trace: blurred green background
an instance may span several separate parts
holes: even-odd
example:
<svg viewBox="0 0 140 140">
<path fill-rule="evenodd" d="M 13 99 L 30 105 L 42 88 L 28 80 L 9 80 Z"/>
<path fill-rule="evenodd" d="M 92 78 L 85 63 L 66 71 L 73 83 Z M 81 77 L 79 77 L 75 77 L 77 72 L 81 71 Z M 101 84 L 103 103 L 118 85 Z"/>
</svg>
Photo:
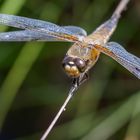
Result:
<svg viewBox="0 0 140 140">
<path fill-rule="evenodd" d="M 0 82 L 1 86 L 0 95 L 0 140 L 38 140 L 50 123 L 67 96 L 71 81 L 64 73 L 61 66 L 61 62 L 68 48 L 72 45 L 71 43 L 55 42 L 13 42 L 15 43 L 5 42 L 0 43 Z M 134 76 L 112 59 L 102 54 L 99 60 L 92 70 L 90 70 L 89 79 L 78 91 L 67 107 L 67 109 L 63 114 L 48 137 L 48 140 L 123 140 L 140 140 L 140 81 Z M 82 27 L 90 33 L 104 21 L 108 19 L 117 5 L 119 1 L 113 0 L 30 0 L 0 0 L 0 13 L 4 13 L 22 16 L 50 21 L 60 25 L 76 25 Z M 127 50 L 140 57 L 140 0 L 131 0 L 126 11 L 123 14 L 116 31 L 111 39 L 123 45 Z M 15 29 L 4 26 L 0 26 L 0 31 L 15 30 Z"/>
</svg>

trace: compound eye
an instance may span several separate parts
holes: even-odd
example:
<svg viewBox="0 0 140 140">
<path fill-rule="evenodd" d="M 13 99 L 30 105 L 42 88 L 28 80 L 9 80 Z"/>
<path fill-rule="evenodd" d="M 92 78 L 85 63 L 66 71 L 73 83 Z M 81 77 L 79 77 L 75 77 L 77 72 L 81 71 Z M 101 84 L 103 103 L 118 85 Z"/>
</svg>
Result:
<svg viewBox="0 0 140 140">
<path fill-rule="evenodd" d="M 74 58 L 70 57 L 65 57 L 62 64 L 65 71 L 70 77 L 79 77 L 80 73 L 79 68 L 75 65 Z"/>
<path fill-rule="evenodd" d="M 86 70 L 86 65 L 85 61 L 81 60 L 80 58 L 76 58 L 75 61 L 75 63 L 78 68 L 80 72 L 84 72 L 85 68 Z"/>
</svg>

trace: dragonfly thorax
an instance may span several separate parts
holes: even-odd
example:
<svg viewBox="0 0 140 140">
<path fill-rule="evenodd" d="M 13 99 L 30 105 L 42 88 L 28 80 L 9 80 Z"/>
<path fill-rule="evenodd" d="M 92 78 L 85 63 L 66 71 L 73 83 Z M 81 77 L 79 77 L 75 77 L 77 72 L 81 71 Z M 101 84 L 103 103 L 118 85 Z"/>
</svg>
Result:
<svg viewBox="0 0 140 140">
<path fill-rule="evenodd" d="M 83 44 L 85 43 L 82 44 L 78 44 L 76 43 L 72 45 L 72 48 L 71 46 L 67 53 L 67 55 L 71 56 L 72 57 L 77 57 L 82 59 L 85 60 L 89 59 L 91 55 L 91 47 L 89 46 L 88 48 L 88 44 Z"/>
</svg>

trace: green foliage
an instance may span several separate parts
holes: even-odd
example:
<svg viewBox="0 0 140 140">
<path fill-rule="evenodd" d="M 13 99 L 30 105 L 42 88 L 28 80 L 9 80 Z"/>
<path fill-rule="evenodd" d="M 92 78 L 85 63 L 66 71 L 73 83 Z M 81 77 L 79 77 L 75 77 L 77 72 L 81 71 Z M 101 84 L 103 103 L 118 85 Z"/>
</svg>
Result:
<svg viewBox="0 0 140 140">
<path fill-rule="evenodd" d="M 8 43 L 0 43 L 0 80 L 1 85 L 0 96 L 0 128 L 1 132 L 0 137 L 1 140 L 32 140 L 39 139 L 48 126 L 64 100 L 68 92 L 70 85 L 70 81 L 64 73 L 61 67 L 61 61 L 67 50 L 70 47 L 71 43 L 49 42 Z M 140 81 L 113 60 L 105 55 L 102 55 L 98 62 L 90 72 L 90 77 L 87 83 L 78 90 L 78 93 L 68 105 L 67 109 L 61 117 L 53 130 L 47 139 L 53 140 L 57 139 L 62 140 L 92 140 L 130 139 L 140 139 L 140 104 L 139 106 L 140 98 Z M 4 1 L 0 1 L 0 13 L 5 13 L 50 21 L 62 25 L 75 25 L 80 26 L 87 30 L 89 34 L 99 25 L 104 21 L 110 17 L 117 4 L 115 0 L 110 0 L 106 1 L 102 0 L 50 0 L 51 1 L 43 0 L 6 0 Z M 139 27 L 140 23 L 139 2 L 136 1 L 135 3 L 131 2 L 121 18 L 116 31 L 111 39 L 123 45 L 128 50 L 140 57 L 139 39 L 140 31 Z M 0 31 L 4 32 L 8 30 L 17 30 L 4 26 L 0 26 Z"/>
</svg>

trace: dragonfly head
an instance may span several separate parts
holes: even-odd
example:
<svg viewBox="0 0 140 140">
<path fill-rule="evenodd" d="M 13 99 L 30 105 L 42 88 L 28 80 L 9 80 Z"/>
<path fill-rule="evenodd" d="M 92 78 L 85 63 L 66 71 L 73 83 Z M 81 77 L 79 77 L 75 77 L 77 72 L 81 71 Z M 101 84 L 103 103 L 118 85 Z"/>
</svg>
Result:
<svg viewBox="0 0 140 140">
<path fill-rule="evenodd" d="M 87 66 L 86 61 L 83 60 L 79 58 L 75 57 L 71 57 L 67 55 L 64 59 L 62 63 L 64 70 L 68 76 L 73 77 L 71 78 L 76 78 L 80 76 L 81 73 L 85 72 Z"/>
</svg>

